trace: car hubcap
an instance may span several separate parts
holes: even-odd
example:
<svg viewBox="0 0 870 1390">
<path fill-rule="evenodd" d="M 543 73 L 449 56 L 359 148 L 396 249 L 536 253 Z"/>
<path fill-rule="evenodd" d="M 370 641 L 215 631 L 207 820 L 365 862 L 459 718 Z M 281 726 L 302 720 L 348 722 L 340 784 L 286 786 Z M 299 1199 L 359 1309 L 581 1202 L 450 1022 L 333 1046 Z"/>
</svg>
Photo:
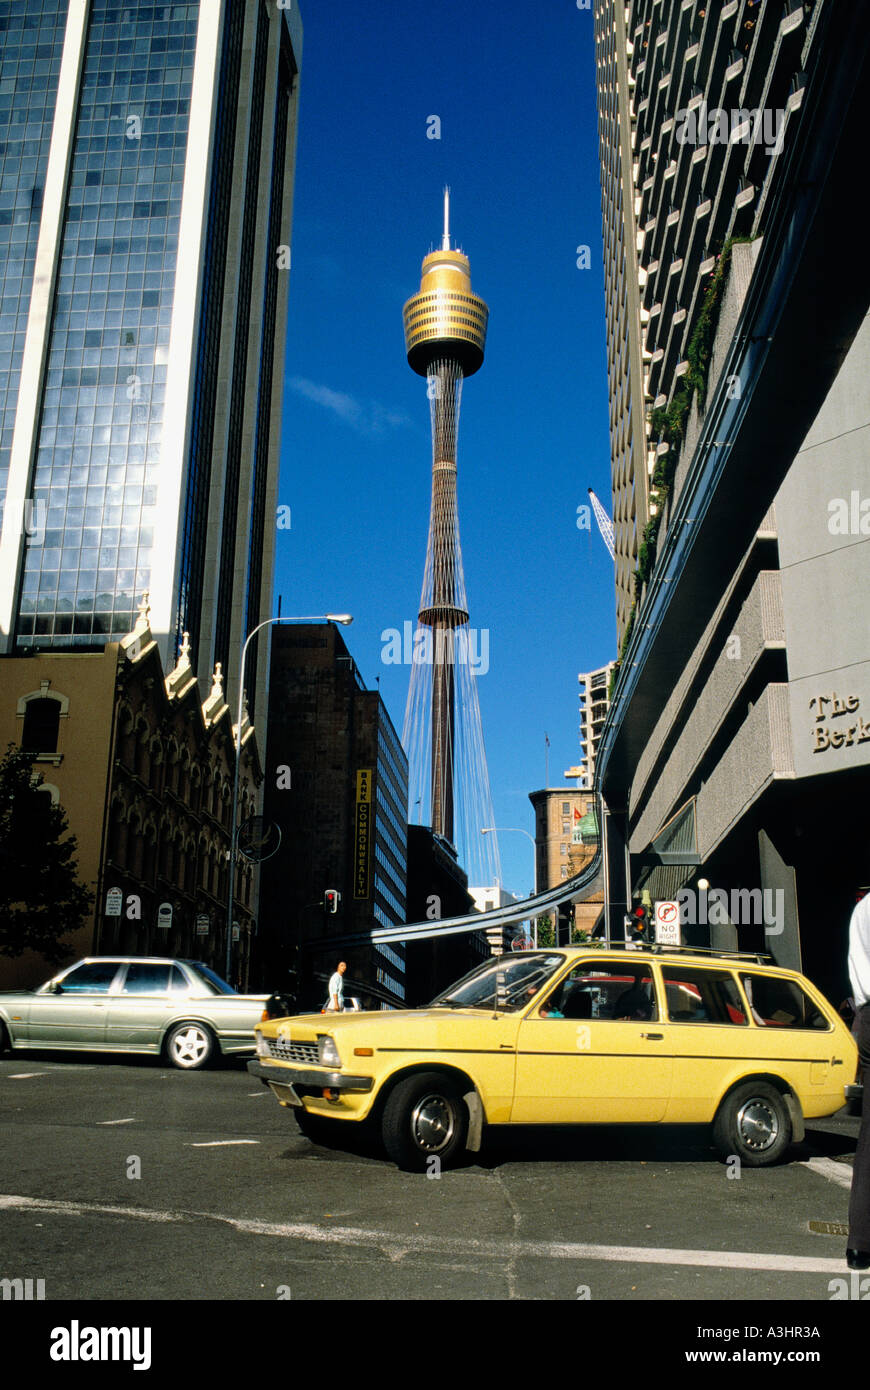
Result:
<svg viewBox="0 0 870 1390">
<path fill-rule="evenodd" d="M 452 1109 L 444 1097 L 437 1095 L 429 1095 L 419 1101 L 412 1114 L 412 1131 L 415 1143 L 422 1151 L 435 1152 L 445 1147 L 453 1136 L 454 1124 Z"/>
<path fill-rule="evenodd" d="M 177 1035 L 173 1042 L 174 1055 L 182 1064 L 190 1066 L 200 1062 L 207 1052 L 208 1044 L 205 1036 L 199 1029 L 191 1028 Z"/>
<path fill-rule="evenodd" d="M 746 1147 L 754 1151 L 762 1151 L 767 1149 L 776 1141 L 780 1128 L 778 1118 L 774 1110 L 768 1102 L 758 1098 L 754 1098 L 743 1105 L 738 1113 L 737 1122 L 739 1135 Z"/>
</svg>

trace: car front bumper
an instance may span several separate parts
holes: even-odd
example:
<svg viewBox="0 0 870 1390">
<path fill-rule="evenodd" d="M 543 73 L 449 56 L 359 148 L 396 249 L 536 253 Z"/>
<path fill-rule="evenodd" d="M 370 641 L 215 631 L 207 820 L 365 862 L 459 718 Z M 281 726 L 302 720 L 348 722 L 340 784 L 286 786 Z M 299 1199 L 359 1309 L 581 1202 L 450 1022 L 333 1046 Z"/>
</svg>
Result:
<svg viewBox="0 0 870 1390">
<path fill-rule="evenodd" d="M 367 1093 L 373 1089 L 374 1081 L 372 1077 L 350 1075 L 339 1072 L 299 1067 L 292 1065 L 266 1061 L 256 1058 L 247 1062 L 247 1071 L 270 1088 L 282 1104 L 302 1108 L 302 1100 L 296 1090 L 296 1086 L 315 1087 L 322 1091 Z"/>
</svg>

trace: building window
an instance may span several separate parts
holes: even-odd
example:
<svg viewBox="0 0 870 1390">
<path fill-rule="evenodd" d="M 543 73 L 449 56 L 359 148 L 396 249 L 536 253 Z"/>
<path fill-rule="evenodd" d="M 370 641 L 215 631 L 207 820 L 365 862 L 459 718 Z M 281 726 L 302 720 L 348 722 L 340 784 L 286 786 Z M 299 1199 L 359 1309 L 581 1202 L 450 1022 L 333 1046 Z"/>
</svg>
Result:
<svg viewBox="0 0 870 1390">
<path fill-rule="evenodd" d="M 29 700 L 25 709 L 21 744 L 22 750 L 39 753 L 53 753 L 57 751 L 61 705 L 58 699 L 48 696 Z"/>
<path fill-rule="evenodd" d="M 570 814 L 570 802 L 562 802 L 562 815 L 566 816 Z"/>
</svg>

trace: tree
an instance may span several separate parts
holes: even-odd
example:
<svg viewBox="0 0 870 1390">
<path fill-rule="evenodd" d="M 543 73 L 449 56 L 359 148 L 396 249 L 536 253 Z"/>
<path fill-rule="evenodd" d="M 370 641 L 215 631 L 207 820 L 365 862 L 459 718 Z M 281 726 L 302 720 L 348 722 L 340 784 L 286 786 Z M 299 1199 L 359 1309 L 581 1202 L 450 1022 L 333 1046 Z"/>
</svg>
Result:
<svg viewBox="0 0 870 1390">
<path fill-rule="evenodd" d="M 32 773 L 36 754 L 24 752 L 11 743 L 0 763 L 0 954 L 19 957 L 27 948 L 39 952 L 52 964 L 63 961 L 68 952 L 59 939 L 80 927 L 93 901 L 93 893 L 77 880 L 76 837 L 62 838 L 69 828 L 62 808 L 52 804 L 48 793 L 39 789 L 43 778 Z"/>
<path fill-rule="evenodd" d="M 544 947 L 553 947 L 555 943 L 555 936 L 552 918 L 547 915 L 538 919 L 537 943 L 539 948 Z"/>
</svg>

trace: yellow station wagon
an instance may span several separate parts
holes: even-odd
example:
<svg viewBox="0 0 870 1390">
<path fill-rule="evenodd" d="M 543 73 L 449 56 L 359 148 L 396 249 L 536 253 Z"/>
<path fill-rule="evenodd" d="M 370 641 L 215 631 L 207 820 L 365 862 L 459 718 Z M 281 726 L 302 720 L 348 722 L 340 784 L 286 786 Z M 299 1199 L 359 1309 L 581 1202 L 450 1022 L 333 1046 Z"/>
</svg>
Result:
<svg viewBox="0 0 870 1390">
<path fill-rule="evenodd" d="M 401 1167 L 422 1172 L 434 1157 L 443 1165 L 481 1144 L 483 1126 L 602 1123 L 712 1124 L 714 1143 L 724 1157 L 735 1155 L 751 1167 L 774 1163 L 804 1135 L 804 1120 L 834 1114 L 844 1103 L 844 1087 L 856 1079 L 857 1049 L 851 1034 L 825 997 L 801 974 L 772 966 L 765 957 L 650 948 L 617 950 L 571 948 L 529 952 L 489 960 L 422 1009 L 338 1015 L 301 1015 L 260 1024 L 255 1031 L 257 1055 L 247 1069 L 270 1087 L 281 1104 L 294 1108 L 302 1130 L 311 1136 L 334 1124 L 370 1121 L 379 1128 L 388 1154 Z"/>
</svg>

